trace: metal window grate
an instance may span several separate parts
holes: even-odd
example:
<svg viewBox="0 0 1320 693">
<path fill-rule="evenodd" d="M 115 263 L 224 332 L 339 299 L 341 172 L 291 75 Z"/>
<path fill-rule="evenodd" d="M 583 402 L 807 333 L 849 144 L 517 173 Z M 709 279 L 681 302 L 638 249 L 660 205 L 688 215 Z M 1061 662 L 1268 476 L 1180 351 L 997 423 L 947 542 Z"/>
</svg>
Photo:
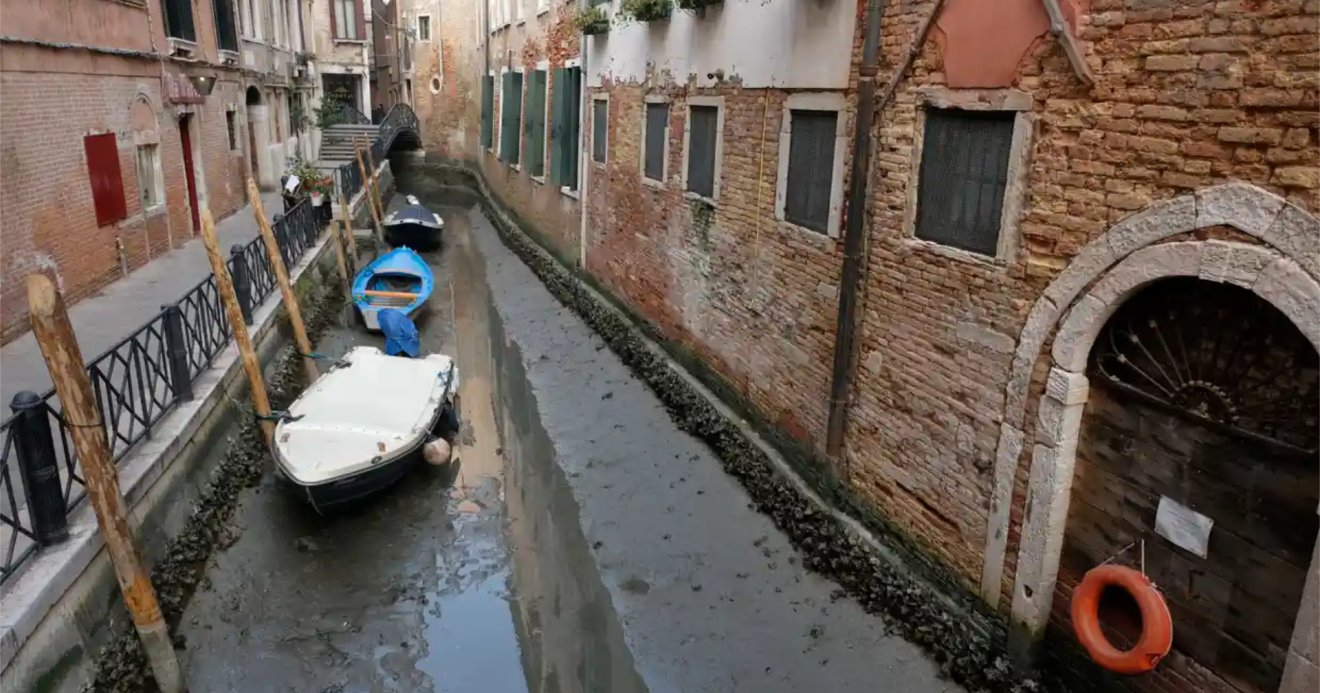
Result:
<svg viewBox="0 0 1320 693">
<path fill-rule="evenodd" d="M 608 119 L 608 101 L 598 100 L 593 102 L 592 156 L 595 162 L 602 163 L 606 162 Z"/>
<path fill-rule="evenodd" d="M 644 174 L 647 178 L 658 181 L 664 181 L 664 170 L 669 107 L 667 103 L 646 103 L 646 110 L 644 166 Z"/>
<path fill-rule="evenodd" d="M 715 154 L 717 143 L 718 108 L 714 106 L 692 106 L 690 110 L 687 190 L 708 198 L 714 198 Z"/>
<path fill-rule="evenodd" d="M 838 116 L 836 111 L 791 110 L 789 162 L 785 194 L 785 220 L 822 233 L 828 232 L 829 207 L 832 188 L 835 144 Z"/>
<path fill-rule="evenodd" d="M 922 148 L 915 236 L 922 239 L 991 256 L 997 252 L 1008 166 L 1015 116 L 1013 112 L 964 111 L 932 108 L 927 111 Z"/>
</svg>

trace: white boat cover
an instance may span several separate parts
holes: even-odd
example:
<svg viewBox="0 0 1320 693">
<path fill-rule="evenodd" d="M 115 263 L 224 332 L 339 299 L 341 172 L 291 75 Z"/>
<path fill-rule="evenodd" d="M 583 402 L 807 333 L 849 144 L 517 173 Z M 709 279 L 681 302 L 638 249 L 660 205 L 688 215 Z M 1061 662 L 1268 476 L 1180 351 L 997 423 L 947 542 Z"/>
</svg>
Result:
<svg viewBox="0 0 1320 693">
<path fill-rule="evenodd" d="M 429 433 L 429 429 L 442 403 L 453 396 L 458 387 L 458 369 L 450 357 L 435 353 L 420 359 L 386 355 L 374 346 L 357 346 L 341 359 L 349 365 L 340 365 L 323 374 L 293 402 L 288 411 L 291 417 L 279 422 L 275 432 L 275 456 L 282 470 L 296 483 L 310 485 L 329 482 L 387 462 L 412 449 Z"/>
</svg>

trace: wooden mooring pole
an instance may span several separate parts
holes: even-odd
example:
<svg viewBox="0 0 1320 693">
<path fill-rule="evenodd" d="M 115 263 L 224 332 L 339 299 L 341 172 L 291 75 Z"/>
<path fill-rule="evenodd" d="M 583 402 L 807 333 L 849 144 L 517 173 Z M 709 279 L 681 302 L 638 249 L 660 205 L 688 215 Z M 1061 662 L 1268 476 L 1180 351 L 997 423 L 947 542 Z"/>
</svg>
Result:
<svg viewBox="0 0 1320 693">
<path fill-rule="evenodd" d="M 27 278 L 27 297 L 31 324 L 60 401 L 63 419 L 71 437 L 84 478 L 84 483 L 119 584 L 125 604 L 131 616 L 158 687 L 164 693 L 178 693 L 185 690 L 182 674 L 148 571 L 127 522 L 116 469 L 111 458 L 104 422 L 100 421 L 90 380 L 62 298 L 48 278 L 40 273 Z"/>
<path fill-rule="evenodd" d="M 340 193 L 339 201 L 343 218 L 343 223 L 342 230 L 344 234 L 344 241 L 348 248 L 349 255 L 352 261 L 352 269 L 355 274 L 360 268 L 360 264 L 355 236 L 353 230 L 353 220 L 348 202 L 344 196 Z"/>
<path fill-rule="evenodd" d="M 373 182 L 372 190 L 373 200 L 380 218 L 385 220 L 386 212 L 382 202 L 382 198 L 380 193 L 379 176 L 376 171 L 376 166 L 369 147 L 365 147 L 364 149 L 369 170 L 372 172 Z"/>
<path fill-rule="evenodd" d="M 308 336 L 296 295 L 291 284 L 280 247 L 264 211 L 264 207 L 255 182 L 252 178 L 247 178 L 248 196 L 262 236 L 269 261 L 274 272 L 292 328 L 294 339 L 301 356 L 308 384 L 314 382 L 319 376 L 319 371 L 313 357 L 312 345 Z"/>
<path fill-rule="evenodd" d="M 340 224 L 331 219 L 331 231 L 329 240 L 335 246 L 337 265 L 345 300 L 351 302 L 351 276 L 348 268 L 346 255 L 347 251 L 344 246 L 344 235 L 340 228 Z"/>
<path fill-rule="evenodd" d="M 369 207 L 374 226 L 374 230 L 378 249 L 384 247 L 382 220 L 374 203 L 374 198 L 372 178 L 368 173 L 364 160 L 360 143 L 355 143 L 355 151 L 358 165 L 363 181 L 363 192 Z"/>
<path fill-rule="evenodd" d="M 219 251 L 213 218 L 208 207 L 201 205 L 202 238 L 213 273 L 216 278 L 217 288 L 231 326 L 235 341 L 238 347 L 242 364 L 249 382 L 253 407 L 268 446 L 272 443 L 275 425 L 270 418 L 270 405 L 260 365 L 235 292 L 233 282 L 223 257 Z"/>
</svg>

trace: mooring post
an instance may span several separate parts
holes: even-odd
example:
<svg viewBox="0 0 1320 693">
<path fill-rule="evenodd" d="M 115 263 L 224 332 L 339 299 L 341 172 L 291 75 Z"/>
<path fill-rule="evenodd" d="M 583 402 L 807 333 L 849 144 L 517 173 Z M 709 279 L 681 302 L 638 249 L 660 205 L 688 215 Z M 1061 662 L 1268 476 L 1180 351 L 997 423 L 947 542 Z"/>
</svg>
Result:
<svg viewBox="0 0 1320 693">
<path fill-rule="evenodd" d="M 32 328 L 60 400 L 64 419 L 80 464 L 88 497 L 93 508 L 124 598 L 159 689 L 164 693 L 178 693 L 184 690 L 183 678 L 170 636 L 145 564 L 127 523 L 116 469 L 111 458 L 105 430 L 100 420 L 90 380 L 62 298 L 46 275 L 32 273 L 27 280 L 27 297 Z"/>
<path fill-rule="evenodd" d="M 170 371 L 170 382 L 173 393 L 178 401 L 191 401 L 194 397 L 189 371 L 188 350 L 184 336 L 183 313 L 181 307 L 176 303 L 162 305 L 165 341 Z"/>
<path fill-rule="evenodd" d="M 353 220 L 347 199 L 340 193 L 339 198 L 343 220 L 342 231 L 344 235 L 344 241 L 348 248 L 349 255 L 352 261 L 351 269 L 355 275 L 360 266 L 358 251 L 353 229 Z"/>
<path fill-rule="evenodd" d="M 240 358 L 250 386 L 253 407 L 268 446 L 273 441 L 274 423 L 270 417 L 270 406 L 260 365 L 235 291 L 235 287 L 219 250 L 213 219 L 208 206 L 201 205 L 202 238 L 215 277 L 219 294 L 229 320 L 234 338 L 239 350 Z"/>
<path fill-rule="evenodd" d="M 49 419 L 47 404 L 37 393 L 29 391 L 19 391 L 12 399 L 10 407 L 15 416 L 11 425 L 16 453 L 29 513 L 38 545 L 47 546 L 64 541 L 68 536 L 67 513 L 59 476 L 57 459 Z"/>
<path fill-rule="evenodd" d="M 382 221 L 374 203 L 374 196 L 372 190 L 372 180 L 367 171 L 364 161 L 360 142 L 355 142 L 355 152 L 357 161 L 364 183 L 363 195 L 368 205 L 373 223 L 378 252 L 384 246 Z"/>
<path fill-rule="evenodd" d="M 285 260 L 271 227 L 266 221 L 259 192 L 253 179 L 249 178 L 247 182 L 248 194 L 271 265 L 275 275 L 292 328 L 296 344 L 300 352 L 308 384 L 314 382 L 319 376 L 319 371 L 312 355 L 313 351 L 305 326 L 299 305 L 285 266 Z"/>
<path fill-rule="evenodd" d="M 230 252 L 233 265 L 232 285 L 244 324 L 249 326 L 253 324 L 253 312 L 251 294 L 251 275 L 245 257 L 245 247 L 241 244 L 236 244 L 231 247 Z M 217 285 L 219 280 L 217 274 Z"/>
<path fill-rule="evenodd" d="M 384 221 L 385 215 L 385 209 L 383 205 L 379 187 L 379 178 L 377 174 L 373 155 L 372 155 L 370 146 L 365 146 L 364 151 L 366 156 L 367 164 L 371 173 L 373 182 L 372 191 L 372 197 L 380 219 Z"/>
<path fill-rule="evenodd" d="M 334 247 L 336 252 L 336 258 L 343 291 L 347 301 L 351 302 L 351 279 L 348 268 L 346 255 L 347 251 L 344 247 L 344 234 L 339 230 L 338 225 L 333 222 L 328 239 Z"/>
</svg>

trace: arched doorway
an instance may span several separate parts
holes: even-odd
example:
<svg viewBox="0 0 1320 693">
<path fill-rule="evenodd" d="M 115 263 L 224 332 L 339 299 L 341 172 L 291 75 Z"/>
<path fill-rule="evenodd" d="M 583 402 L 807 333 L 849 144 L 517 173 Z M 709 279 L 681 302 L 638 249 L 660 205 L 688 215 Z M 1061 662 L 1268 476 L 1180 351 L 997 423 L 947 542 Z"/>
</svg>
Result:
<svg viewBox="0 0 1320 693">
<path fill-rule="evenodd" d="M 248 139 L 248 153 L 249 175 L 253 180 L 261 181 L 261 153 L 264 149 L 263 142 L 265 135 L 266 108 L 262 101 L 261 91 L 255 86 L 249 86 L 246 91 L 246 100 Z"/>
<path fill-rule="evenodd" d="M 1055 622 L 1068 632 L 1067 597 L 1086 571 L 1107 561 L 1141 567 L 1164 592 L 1174 619 L 1175 651 L 1196 662 L 1180 668 L 1194 668 L 1217 689 L 1273 692 L 1279 687 L 1320 523 L 1320 469 L 1316 459 L 1320 405 L 1320 355 L 1288 317 L 1246 288 L 1183 276 L 1149 283 L 1121 304 L 1096 337 L 1085 372 L 1090 386 L 1081 423 L 1055 598 Z M 1110 637 L 1122 643 L 1125 634 L 1115 629 Z"/>
</svg>

